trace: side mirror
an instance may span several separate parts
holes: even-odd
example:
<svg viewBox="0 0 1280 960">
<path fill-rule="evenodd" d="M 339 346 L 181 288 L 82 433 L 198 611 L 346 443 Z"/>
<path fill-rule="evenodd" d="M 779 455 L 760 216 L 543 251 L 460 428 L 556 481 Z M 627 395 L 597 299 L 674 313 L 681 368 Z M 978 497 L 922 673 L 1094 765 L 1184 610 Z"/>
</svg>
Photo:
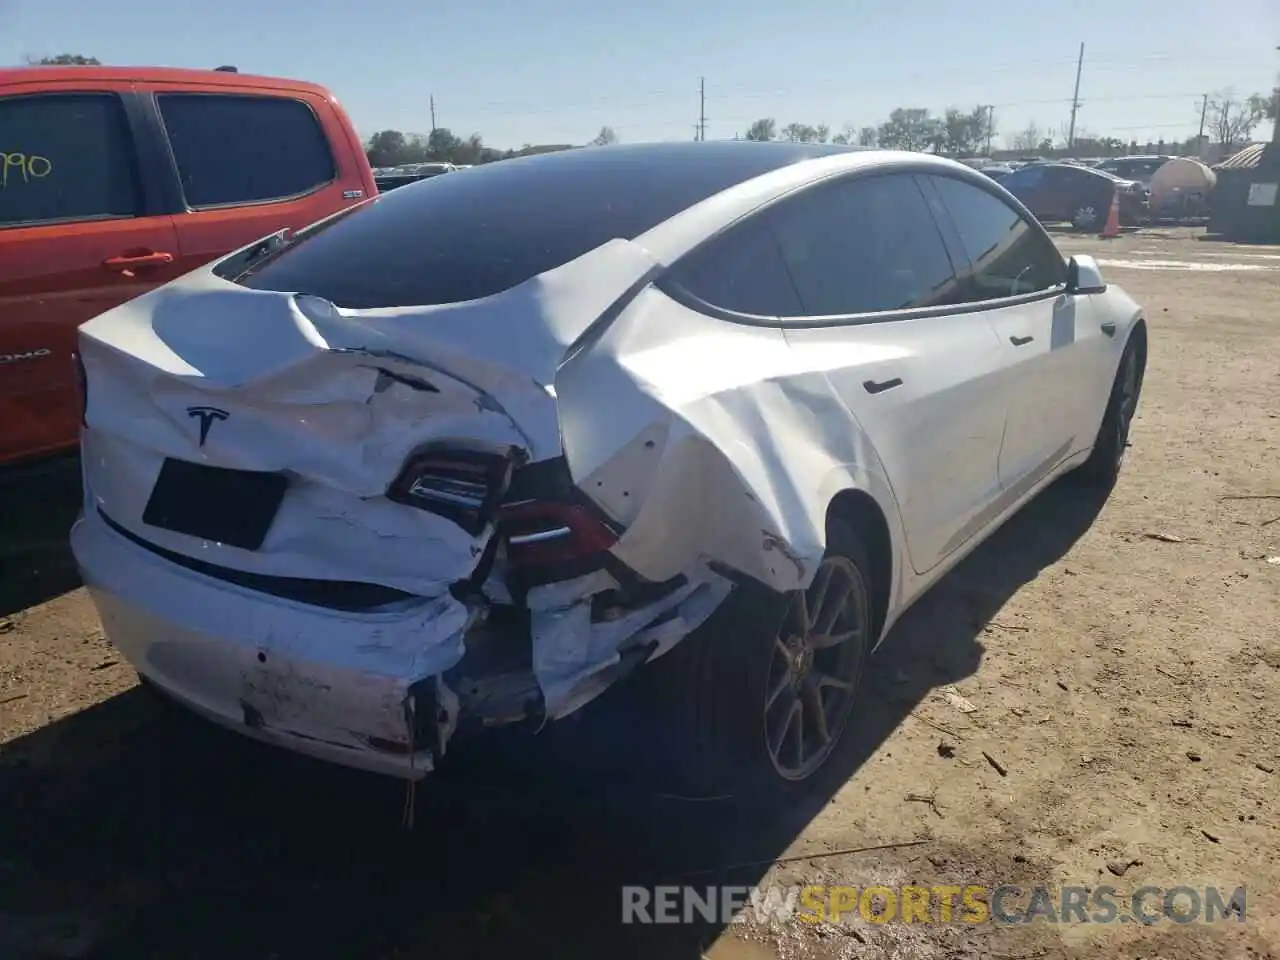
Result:
<svg viewBox="0 0 1280 960">
<path fill-rule="evenodd" d="M 1107 289 L 1107 285 L 1094 258 L 1087 255 L 1077 255 L 1070 258 L 1067 269 L 1067 293 L 1075 295 L 1087 295 L 1104 293 Z"/>
</svg>

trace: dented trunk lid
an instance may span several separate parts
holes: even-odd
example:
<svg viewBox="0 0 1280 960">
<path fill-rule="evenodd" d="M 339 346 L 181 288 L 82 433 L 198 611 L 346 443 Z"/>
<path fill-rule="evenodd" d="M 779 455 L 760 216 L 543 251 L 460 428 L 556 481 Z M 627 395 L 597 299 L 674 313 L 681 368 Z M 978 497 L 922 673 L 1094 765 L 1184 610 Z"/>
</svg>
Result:
<svg viewBox="0 0 1280 960">
<path fill-rule="evenodd" d="M 465 529 L 450 519 L 388 499 L 386 494 L 412 456 L 434 444 L 504 456 L 514 462 L 541 461 L 562 453 L 553 380 L 569 346 L 656 267 L 646 250 L 620 239 L 498 295 L 457 304 L 365 310 L 343 309 L 314 296 L 239 287 L 206 268 L 94 319 L 81 328 L 81 355 L 88 395 L 82 441 L 88 508 L 100 510 L 117 527 L 162 550 L 261 576 L 376 583 L 418 595 L 436 595 L 473 571 L 493 531 Z M 168 460 L 212 469 L 165 480 L 171 510 L 193 512 L 252 510 L 273 491 L 239 487 L 227 471 L 284 475 L 287 485 L 259 546 L 234 543 L 157 526 L 153 496 Z"/>
</svg>

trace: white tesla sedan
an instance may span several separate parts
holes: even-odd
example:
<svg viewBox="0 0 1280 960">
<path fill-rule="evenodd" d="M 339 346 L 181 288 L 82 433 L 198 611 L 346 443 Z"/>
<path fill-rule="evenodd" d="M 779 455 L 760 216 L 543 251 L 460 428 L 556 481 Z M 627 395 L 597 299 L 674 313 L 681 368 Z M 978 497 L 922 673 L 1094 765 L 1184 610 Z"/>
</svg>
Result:
<svg viewBox="0 0 1280 960">
<path fill-rule="evenodd" d="M 1140 308 L 1085 256 L 1065 261 L 1033 217 L 994 181 L 958 163 L 928 156 L 799 144 L 727 142 L 596 147 L 508 161 L 394 191 L 289 237 L 271 237 L 88 322 L 82 329 L 84 505 L 72 545 L 109 637 L 150 685 L 212 719 L 261 739 L 343 764 L 413 778 L 430 771 L 460 730 L 524 720 L 539 724 L 568 715 L 633 670 L 668 672 L 689 769 L 783 794 L 803 787 L 840 744 L 867 655 L 913 600 L 1046 485 L 1069 470 L 1108 490 L 1119 469 L 1144 372 L 1148 336 Z"/>
</svg>

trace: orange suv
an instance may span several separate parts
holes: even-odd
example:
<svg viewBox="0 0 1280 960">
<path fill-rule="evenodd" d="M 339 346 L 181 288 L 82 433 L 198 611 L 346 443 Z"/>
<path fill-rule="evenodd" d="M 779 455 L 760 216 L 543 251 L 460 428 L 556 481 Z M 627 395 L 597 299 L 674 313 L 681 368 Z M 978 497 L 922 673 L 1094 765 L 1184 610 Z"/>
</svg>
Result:
<svg viewBox="0 0 1280 960">
<path fill-rule="evenodd" d="M 220 71 L 73 66 L 0 69 L 0 466 L 74 448 L 80 414 L 72 354 L 78 325 L 92 317 L 219 256 L 285 228 L 298 229 L 378 192 L 357 132 L 332 94 L 313 84 Z"/>
</svg>

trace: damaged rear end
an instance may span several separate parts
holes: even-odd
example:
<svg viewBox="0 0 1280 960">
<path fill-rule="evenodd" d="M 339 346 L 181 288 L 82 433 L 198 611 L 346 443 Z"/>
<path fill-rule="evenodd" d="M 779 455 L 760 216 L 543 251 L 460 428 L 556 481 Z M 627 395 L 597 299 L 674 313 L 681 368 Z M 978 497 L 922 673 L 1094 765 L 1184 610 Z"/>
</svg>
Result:
<svg viewBox="0 0 1280 960">
<path fill-rule="evenodd" d="M 728 594 L 731 585 L 695 556 L 668 559 L 669 576 L 648 580 L 621 561 L 628 528 L 579 486 L 565 453 L 555 379 L 560 365 L 647 284 L 657 264 L 642 248 L 620 239 L 499 293 L 435 306 L 346 308 L 320 296 L 251 287 L 254 247 L 101 316 L 82 327 L 79 363 L 85 394 L 82 434 L 85 504 L 72 544 L 109 638 L 152 684 L 214 720 L 295 750 L 364 769 L 410 776 L 427 773 L 459 729 L 562 718 L 699 626 Z M 626 494 L 644 501 L 643 485 Z"/>
</svg>

